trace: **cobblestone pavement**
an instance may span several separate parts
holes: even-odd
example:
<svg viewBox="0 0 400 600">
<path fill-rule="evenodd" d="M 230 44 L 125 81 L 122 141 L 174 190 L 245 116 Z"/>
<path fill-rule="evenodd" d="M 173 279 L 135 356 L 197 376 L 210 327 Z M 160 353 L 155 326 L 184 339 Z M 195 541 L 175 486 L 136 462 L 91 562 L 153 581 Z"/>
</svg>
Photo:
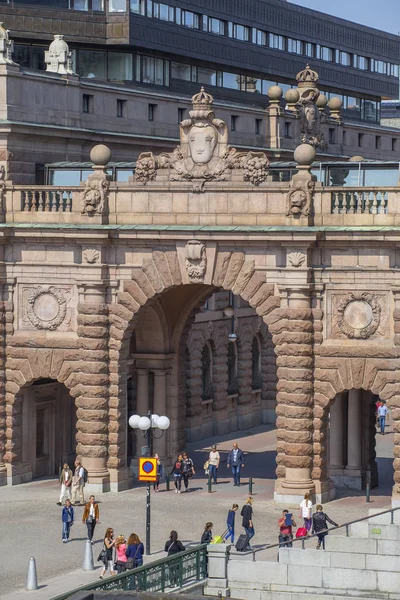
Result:
<svg viewBox="0 0 400 600">
<path fill-rule="evenodd" d="M 183 542 L 199 541 L 205 522 L 209 520 L 214 523 L 214 533 L 219 534 L 224 530 L 226 513 L 233 502 L 243 504 L 248 494 L 248 486 L 233 487 L 226 464 L 226 454 L 235 439 L 247 454 L 243 482 L 247 483 L 249 475 L 254 478 L 254 520 L 256 531 L 254 546 L 277 542 L 277 520 L 282 509 L 273 503 L 275 456 L 275 431 L 264 426 L 249 431 L 188 445 L 188 449 L 197 467 L 196 476 L 191 479 L 189 493 L 176 494 L 172 491 L 152 494 L 152 545 L 153 559 L 164 556 L 162 549 L 171 529 L 176 529 Z M 24 587 L 29 556 L 36 556 L 39 583 L 45 583 L 56 576 L 66 590 L 84 584 L 90 577 L 97 578 L 99 573 L 83 574 L 81 570 L 86 529 L 81 522 L 83 508 L 76 506 L 76 521 L 71 534 L 72 540 L 67 544 L 61 543 L 61 509 L 56 505 L 59 489 L 54 479 L 0 489 L 0 516 L 2 545 L 0 579 L 0 597 L 4 598 L 9 593 Z M 111 525 L 117 534 L 136 532 L 143 540 L 145 535 L 145 488 L 137 488 L 117 494 L 106 494 L 100 498 L 100 522 L 95 533 L 94 558 L 100 550 L 105 529 Z M 350 496 L 345 492 L 339 493 L 339 498 L 324 506 L 328 513 L 336 521 L 342 523 L 368 514 L 368 508 L 382 508 L 390 506 L 393 442 L 393 434 L 378 436 L 377 441 L 381 486 L 373 495 L 371 504 L 366 504 L 364 494 Z M 210 446 L 215 440 L 223 457 L 219 472 L 219 482 L 211 494 L 207 493 L 207 486 L 202 467 Z M 28 597 L 49 598 L 60 592 L 59 586 L 49 583 L 41 591 L 28 593 Z M 241 531 L 239 515 L 236 530 Z"/>
</svg>

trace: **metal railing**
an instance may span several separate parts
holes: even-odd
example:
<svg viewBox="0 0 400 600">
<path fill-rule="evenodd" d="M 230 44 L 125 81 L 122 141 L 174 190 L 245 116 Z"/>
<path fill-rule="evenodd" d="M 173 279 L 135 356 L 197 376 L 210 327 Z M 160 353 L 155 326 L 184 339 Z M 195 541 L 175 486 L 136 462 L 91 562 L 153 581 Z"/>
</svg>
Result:
<svg viewBox="0 0 400 600">
<path fill-rule="evenodd" d="M 348 189 L 341 191 L 332 191 L 332 205 L 331 210 L 332 214 L 388 214 L 388 191 L 384 190 L 369 190 L 359 189 Z"/>
<path fill-rule="evenodd" d="M 383 515 L 390 513 L 391 515 L 391 523 L 389 524 L 394 524 L 393 512 L 400 510 L 400 506 L 396 508 L 392 508 L 385 511 L 371 515 L 366 516 L 331 528 L 321 531 L 317 534 L 314 534 L 291 539 L 284 542 L 279 542 L 275 544 L 267 544 L 259 548 L 252 550 L 253 558 L 253 562 L 255 562 L 255 554 L 264 550 L 283 547 L 287 547 L 288 543 L 294 543 L 301 542 L 301 548 L 305 550 L 305 542 L 314 538 L 318 537 L 321 533 L 334 531 L 340 529 L 345 528 L 346 532 L 346 537 L 349 537 L 349 527 L 354 524 L 365 521 Z"/>
<path fill-rule="evenodd" d="M 180 588 L 186 584 L 198 582 L 207 578 L 207 544 L 202 544 L 180 553 L 125 572 L 72 590 L 64 594 L 52 598 L 52 600 L 66 600 L 76 593 L 84 591 L 125 590 L 135 591 L 164 592 L 168 588 Z"/>
</svg>

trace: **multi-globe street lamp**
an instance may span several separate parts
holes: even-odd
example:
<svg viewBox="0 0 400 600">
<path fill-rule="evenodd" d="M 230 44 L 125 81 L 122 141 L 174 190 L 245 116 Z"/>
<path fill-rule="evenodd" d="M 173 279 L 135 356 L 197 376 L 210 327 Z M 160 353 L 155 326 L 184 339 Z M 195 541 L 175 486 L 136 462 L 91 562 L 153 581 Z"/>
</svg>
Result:
<svg viewBox="0 0 400 600">
<path fill-rule="evenodd" d="M 129 418 L 129 426 L 136 431 L 141 431 L 143 436 L 147 439 L 147 447 L 146 456 L 153 457 L 153 438 L 159 439 L 170 426 L 170 419 L 166 416 L 159 416 L 156 414 L 152 414 L 150 410 L 147 415 L 148 416 L 133 415 Z M 151 512 L 150 508 L 151 496 L 150 482 L 147 482 L 146 505 L 146 534 L 145 551 L 147 555 L 150 555 L 150 540 L 151 536 L 150 532 L 151 524 Z M 155 435 L 155 430 L 160 430 L 161 434 L 160 436 Z"/>
</svg>

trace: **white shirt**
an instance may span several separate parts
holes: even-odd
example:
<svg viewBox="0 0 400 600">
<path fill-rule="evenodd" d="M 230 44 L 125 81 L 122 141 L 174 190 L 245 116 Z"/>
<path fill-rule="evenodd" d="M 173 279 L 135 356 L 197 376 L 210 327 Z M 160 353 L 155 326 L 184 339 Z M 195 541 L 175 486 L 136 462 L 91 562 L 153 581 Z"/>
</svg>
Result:
<svg viewBox="0 0 400 600">
<path fill-rule="evenodd" d="M 95 515 L 95 505 L 93 504 L 91 504 L 89 515 L 91 517 L 94 519 Z"/>
<path fill-rule="evenodd" d="M 218 451 L 211 451 L 209 455 L 209 464 L 217 466 L 219 464 L 220 460 L 220 456 Z"/>
<path fill-rule="evenodd" d="M 65 482 L 67 482 L 69 478 L 69 474 L 68 471 L 66 471 L 64 472 Z"/>
<path fill-rule="evenodd" d="M 307 519 L 311 518 L 312 514 L 312 502 L 309 500 L 304 499 L 300 504 L 301 511 L 302 513 L 302 517 Z"/>
<path fill-rule="evenodd" d="M 386 417 L 387 413 L 388 413 L 388 409 L 387 409 L 386 405 L 383 405 L 378 407 L 378 416 L 382 417 Z"/>
</svg>

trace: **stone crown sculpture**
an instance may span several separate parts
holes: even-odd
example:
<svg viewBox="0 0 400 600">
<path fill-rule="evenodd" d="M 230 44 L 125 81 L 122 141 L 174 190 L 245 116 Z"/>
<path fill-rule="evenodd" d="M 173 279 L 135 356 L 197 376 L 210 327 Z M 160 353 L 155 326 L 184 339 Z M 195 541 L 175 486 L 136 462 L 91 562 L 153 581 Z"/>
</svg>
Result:
<svg viewBox="0 0 400 600">
<path fill-rule="evenodd" d="M 233 169 L 244 169 L 243 179 L 257 186 L 266 179 L 269 163 L 265 154 L 261 152 L 254 152 L 240 153 L 228 145 L 228 128 L 224 121 L 215 117 L 213 106 L 213 97 L 205 91 L 203 86 L 200 91 L 192 97 L 192 109 L 189 113 L 190 119 L 183 120 L 180 124 L 180 145 L 171 153 L 163 153 L 156 157 L 150 152 L 142 153 L 136 163 L 135 180 L 144 184 L 156 179 L 158 169 L 169 169 L 169 181 L 192 181 L 194 191 L 202 191 L 205 181 L 227 181 L 231 179 L 231 173 Z"/>
<path fill-rule="evenodd" d="M 15 65 L 17 64 L 12 60 L 13 48 L 13 41 L 9 39 L 9 34 L 7 30 L 3 27 L 3 23 L 0 21 L 0 64 Z"/>
<path fill-rule="evenodd" d="M 67 44 L 63 38 L 63 35 L 54 35 L 54 39 L 51 43 L 48 50 L 45 54 L 46 71 L 61 74 L 68 74 L 72 75 L 75 74 L 72 67 L 72 55 Z"/>
<path fill-rule="evenodd" d="M 323 150 L 327 148 L 321 128 L 320 121 L 320 112 L 318 108 L 317 103 L 320 93 L 317 84 L 319 77 L 317 72 L 311 69 L 308 63 L 305 69 L 297 74 L 296 79 L 298 83 L 299 100 L 298 103 L 298 110 L 300 118 L 300 143 L 309 144 L 314 147 L 319 147 Z"/>
<path fill-rule="evenodd" d="M 299 88 L 307 88 L 312 87 L 317 88 L 317 83 L 319 79 L 318 73 L 310 68 L 309 64 L 307 64 L 305 69 L 299 72 L 296 76 L 296 80 Z"/>
</svg>

